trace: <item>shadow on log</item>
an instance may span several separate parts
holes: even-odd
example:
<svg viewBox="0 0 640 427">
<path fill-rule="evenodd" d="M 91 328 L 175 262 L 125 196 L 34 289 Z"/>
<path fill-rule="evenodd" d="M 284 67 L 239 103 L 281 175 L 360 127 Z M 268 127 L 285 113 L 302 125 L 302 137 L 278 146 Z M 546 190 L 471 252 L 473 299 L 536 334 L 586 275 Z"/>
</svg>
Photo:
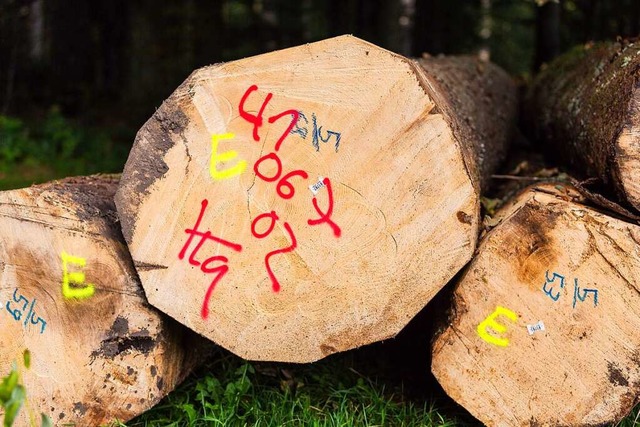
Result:
<svg viewBox="0 0 640 427">
<path fill-rule="evenodd" d="M 126 421 L 152 407 L 184 378 L 201 356 L 194 334 L 159 313 L 147 303 L 117 223 L 113 197 L 119 180 L 113 176 L 93 176 L 66 179 L 19 190 L 0 192 L 0 296 L 0 374 L 9 373 L 12 362 L 21 360 L 25 348 L 31 352 L 31 369 L 21 371 L 31 411 L 49 415 L 55 424 L 99 425 L 116 420 Z M 20 423 L 27 424 L 28 411 L 23 408 Z"/>
<path fill-rule="evenodd" d="M 242 357 L 255 360 L 306 362 L 396 335 L 471 257 L 476 246 L 479 217 L 479 191 L 494 160 L 481 153 L 502 153 L 509 138 L 515 107 L 515 87 L 507 75 L 496 67 L 470 58 L 450 62 L 446 72 L 461 67 L 496 86 L 462 95 L 454 93 L 468 89 L 464 84 L 441 85 L 432 73 L 446 80 L 429 60 L 419 64 L 351 36 L 346 36 L 196 70 L 171 96 L 138 133 L 115 200 L 125 236 L 150 303 L 196 331 Z M 458 98 L 474 104 L 463 114 L 451 107 Z M 472 125 L 490 121 L 491 132 L 479 133 Z M 495 90 L 494 96 L 475 97 Z"/>
<path fill-rule="evenodd" d="M 587 426 L 611 423 L 624 417 L 639 399 L 640 387 L 640 226 L 608 216 L 584 205 L 581 197 L 572 187 L 540 185 L 524 192 L 499 213 L 503 220 L 485 236 L 479 246 L 477 255 L 465 271 L 454 292 L 453 307 L 449 323 L 434 341 L 432 371 L 447 393 L 485 424 L 499 426 L 560 425 Z"/>
</svg>

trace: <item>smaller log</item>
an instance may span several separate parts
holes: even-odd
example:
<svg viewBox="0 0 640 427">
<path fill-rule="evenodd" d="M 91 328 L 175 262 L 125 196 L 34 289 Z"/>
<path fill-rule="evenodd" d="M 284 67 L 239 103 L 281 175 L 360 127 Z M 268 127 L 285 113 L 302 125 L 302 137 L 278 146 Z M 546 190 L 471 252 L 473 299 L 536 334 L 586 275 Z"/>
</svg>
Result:
<svg viewBox="0 0 640 427">
<path fill-rule="evenodd" d="M 0 374 L 8 374 L 14 361 L 20 361 L 25 348 L 31 352 L 31 369 L 20 371 L 30 405 L 22 410 L 17 425 L 28 425 L 29 412 L 46 414 L 58 425 L 100 425 L 116 420 L 126 421 L 149 409 L 178 384 L 192 368 L 198 352 L 191 348 L 193 337 L 175 322 L 163 316 L 147 304 L 117 223 L 113 198 L 118 182 L 114 176 L 94 176 L 67 179 L 24 189 L 0 192 Z"/>
<path fill-rule="evenodd" d="M 620 200 L 640 211 L 640 42 L 605 43 L 578 47 L 549 64 L 535 79 L 526 100 L 526 122 L 534 139 L 543 142 L 551 159 L 569 167 L 581 178 L 596 178 L 607 185 Z"/>
<path fill-rule="evenodd" d="M 435 339 L 433 345 L 432 371 L 447 393 L 483 423 L 492 426 L 573 425 L 599 425 L 616 421 L 625 416 L 638 401 L 640 390 L 640 226 L 608 216 L 585 205 L 574 188 L 547 185 L 529 188 L 499 213 L 503 220 L 483 238 L 476 256 L 462 276 L 453 294 L 453 306 L 449 323 Z"/>
</svg>

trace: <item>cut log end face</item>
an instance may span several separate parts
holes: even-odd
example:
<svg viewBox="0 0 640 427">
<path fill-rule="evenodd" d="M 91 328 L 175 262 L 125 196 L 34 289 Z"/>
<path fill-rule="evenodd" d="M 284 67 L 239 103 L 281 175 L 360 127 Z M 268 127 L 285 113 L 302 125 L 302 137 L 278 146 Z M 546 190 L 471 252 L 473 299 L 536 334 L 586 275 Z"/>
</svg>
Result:
<svg viewBox="0 0 640 427">
<path fill-rule="evenodd" d="M 625 123 L 617 140 L 615 148 L 614 163 L 614 173 L 616 177 L 615 181 L 618 185 L 618 190 L 622 194 L 622 198 L 627 200 L 636 210 L 640 211 L 640 78 L 639 78 L 631 97 Z"/>
<path fill-rule="evenodd" d="M 484 238 L 474 259 L 454 294 L 455 314 L 449 327 L 434 342 L 432 371 L 449 395 L 486 425 L 599 425 L 616 421 L 631 411 L 640 391 L 640 271 L 640 227 L 608 217 L 584 206 L 533 190 L 522 196 L 511 214 Z"/>
<path fill-rule="evenodd" d="M 28 424 L 29 410 L 38 417 L 40 412 L 48 415 L 56 424 L 99 425 L 116 420 L 126 421 L 150 408 L 176 385 L 184 352 L 176 346 L 176 338 L 166 335 L 165 323 L 157 312 L 147 306 L 123 242 L 117 238 L 118 232 L 103 215 L 88 216 L 100 205 L 101 215 L 115 214 L 113 199 L 117 182 L 95 178 L 81 180 L 76 179 L 46 185 L 0 193 L 0 227 L 3 237 L 0 243 L 0 359 L 0 375 L 6 375 L 15 361 L 21 368 L 21 377 L 27 392 L 29 407 L 22 409 L 20 423 Z M 31 352 L 31 366 L 28 370 L 20 365 L 25 348 Z"/>
<path fill-rule="evenodd" d="M 419 82 L 411 62 L 352 37 L 343 37 L 198 70 L 185 82 L 139 132 L 115 199 L 131 252 L 150 303 L 181 322 L 246 359 L 306 362 L 395 335 L 471 256 L 475 244 L 479 200 L 463 164 L 459 148 L 441 114 L 431 114 L 434 105 Z"/>
</svg>

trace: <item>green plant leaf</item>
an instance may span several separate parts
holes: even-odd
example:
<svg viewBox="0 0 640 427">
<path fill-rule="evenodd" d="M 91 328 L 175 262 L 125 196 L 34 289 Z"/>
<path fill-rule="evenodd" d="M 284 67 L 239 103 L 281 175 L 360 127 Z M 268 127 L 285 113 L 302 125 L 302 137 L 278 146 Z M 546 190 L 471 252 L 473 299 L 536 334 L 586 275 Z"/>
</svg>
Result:
<svg viewBox="0 0 640 427">
<path fill-rule="evenodd" d="M 16 385 L 13 390 L 11 397 L 4 405 L 5 409 L 4 420 L 4 427 L 11 427 L 21 408 L 24 402 L 26 395 L 25 388 L 21 385 Z"/>
<path fill-rule="evenodd" d="M 27 369 L 30 369 L 31 359 L 31 355 L 29 350 L 27 349 L 25 349 L 23 353 L 23 358 L 24 364 Z"/>
<path fill-rule="evenodd" d="M 9 375 L 5 377 L 0 385 L 0 403 L 4 404 L 10 400 L 13 392 L 18 383 L 19 377 L 17 370 L 14 365 L 12 370 Z"/>
<path fill-rule="evenodd" d="M 191 404 L 184 404 L 180 405 L 180 407 L 186 414 L 190 424 L 194 422 L 197 418 L 197 413 L 193 405 Z"/>
<path fill-rule="evenodd" d="M 51 418 L 46 415 L 43 412 L 41 415 L 41 427 L 53 427 L 53 424 Z"/>
</svg>

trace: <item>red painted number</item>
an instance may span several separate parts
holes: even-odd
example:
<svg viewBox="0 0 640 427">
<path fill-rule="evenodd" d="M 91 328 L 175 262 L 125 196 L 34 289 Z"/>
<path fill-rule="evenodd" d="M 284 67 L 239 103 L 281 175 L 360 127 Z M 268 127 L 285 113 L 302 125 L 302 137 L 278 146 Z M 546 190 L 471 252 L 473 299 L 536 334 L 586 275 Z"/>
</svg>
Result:
<svg viewBox="0 0 640 427">
<path fill-rule="evenodd" d="M 199 241 L 191 253 L 188 259 L 189 264 L 200 267 L 201 271 L 207 274 L 215 273 L 216 276 L 211 283 L 206 293 L 201 312 L 202 318 L 207 319 L 209 312 L 209 301 L 214 288 L 229 270 L 227 257 L 220 255 L 216 255 L 208 258 L 201 262 L 196 257 L 201 248 L 207 241 L 211 240 L 238 252 L 242 251 L 242 246 L 213 235 L 210 231 L 203 232 L 199 230 L 200 225 L 208 204 L 208 200 L 204 199 L 201 203 L 201 210 L 195 225 L 190 229 L 185 229 L 185 233 L 190 235 L 178 256 L 180 260 L 184 259 L 195 237 L 200 237 Z M 221 265 L 211 266 L 215 263 L 222 263 Z"/>
<path fill-rule="evenodd" d="M 267 237 L 273 230 L 279 218 L 275 211 L 271 211 L 270 213 L 264 213 L 258 216 L 252 221 L 251 230 L 254 237 L 261 239 Z M 275 250 L 268 253 L 265 257 L 265 266 L 272 284 L 272 288 L 274 292 L 278 292 L 280 289 L 280 284 L 272 270 L 270 264 L 270 258 L 275 255 L 287 253 L 293 251 L 297 246 L 297 242 L 294 234 L 290 226 L 287 222 L 284 222 L 283 226 L 289 235 L 291 241 L 291 245 L 285 248 Z M 269 225 L 264 233 L 257 230 L 258 223 L 267 218 L 271 219 Z"/>
<path fill-rule="evenodd" d="M 267 94 L 256 116 L 246 111 L 245 104 L 250 95 L 259 89 L 257 85 L 251 85 L 243 95 L 240 101 L 238 108 L 240 116 L 248 122 L 253 124 L 253 137 L 254 141 L 260 141 L 259 129 L 263 124 L 263 118 L 264 112 L 273 95 L 271 92 Z M 295 126 L 299 117 L 298 111 L 291 109 L 269 117 L 268 122 L 273 123 L 283 117 L 291 115 L 291 121 L 289 125 L 279 138 L 275 145 L 275 151 L 279 151 L 281 144 Z"/>
<path fill-rule="evenodd" d="M 318 205 L 317 198 L 314 196 L 312 200 L 315 211 L 319 214 L 320 218 L 316 219 L 312 219 L 308 220 L 308 224 L 312 226 L 317 225 L 324 223 L 327 223 L 331 228 L 335 237 L 340 237 L 341 233 L 341 229 L 331 218 L 333 211 L 333 196 L 331 184 L 329 178 L 324 178 L 323 182 L 327 188 L 328 194 L 328 207 L 326 212 L 323 212 Z"/>
</svg>

